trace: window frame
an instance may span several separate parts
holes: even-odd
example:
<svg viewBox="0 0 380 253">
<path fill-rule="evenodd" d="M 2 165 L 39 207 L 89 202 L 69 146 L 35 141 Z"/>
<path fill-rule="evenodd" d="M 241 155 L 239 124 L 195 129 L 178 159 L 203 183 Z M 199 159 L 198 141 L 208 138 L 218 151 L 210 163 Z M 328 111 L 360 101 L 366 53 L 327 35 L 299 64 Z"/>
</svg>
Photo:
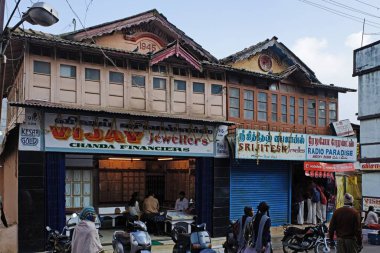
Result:
<svg viewBox="0 0 380 253">
<path fill-rule="evenodd" d="M 131 77 L 131 87 L 144 88 L 146 88 L 146 77 L 145 75 L 133 74 L 132 72 Z M 134 84 L 133 79 L 135 77 L 139 77 L 143 78 L 144 81 L 144 85 L 143 86 Z"/>
<path fill-rule="evenodd" d="M 223 85 L 219 84 L 213 84 L 215 83 L 211 84 L 210 91 L 211 95 L 218 96 L 222 96 L 223 94 Z M 220 90 L 218 93 L 214 93 L 213 88 L 213 87 L 217 87 L 216 86 L 221 89 Z"/>
<path fill-rule="evenodd" d="M 123 72 L 111 71 L 109 71 L 109 83 L 112 84 L 123 85 L 125 81 L 125 76 Z M 122 82 L 119 82 L 111 81 L 111 74 L 121 74 L 122 76 L 122 80 L 123 78 Z"/>
<path fill-rule="evenodd" d="M 185 80 L 178 79 L 174 79 L 173 82 L 173 88 L 175 92 L 186 92 L 187 90 L 187 81 Z M 176 82 L 182 82 L 180 83 L 184 82 L 185 84 L 185 88 L 184 90 L 180 89 L 178 89 L 178 83 Z"/>
<path fill-rule="evenodd" d="M 194 82 L 193 80 L 192 85 L 193 89 L 192 89 L 194 94 L 205 94 L 205 83 L 199 82 Z M 203 91 L 202 92 L 196 91 L 194 91 L 195 84 L 200 85 L 198 84 L 202 84 L 203 88 Z"/>
<path fill-rule="evenodd" d="M 298 97 L 297 102 L 297 109 L 298 117 L 297 121 L 298 125 L 305 125 L 305 98 L 303 97 Z M 301 106 L 300 102 L 302 99 L 302 106 Z M 300 123 L 301 117 L 302 119 L 302 123 Z M 302 112 L 302 115 L 299 113 Z"/>
<path fill-rule="evenodd" d="M 281 95 L 281 118 L 280 122 L 283 123 L 289 124 L 288 117 L 288 96 L 286 95 Z M 284 104 L 283 98 L 285 98 L 285 102 Z M 285 114 L 283 111 L 284 107 L 285 109 Z"/>
<path fill-rule="evenodd" d="M 87 81 L 100 82 L 101 78 L 101 70 L 99 69 L 87 67 L 85 67 L 85 81 Z M 94 70 L 98 72 L 99 78 L 100 79 L 91 79 L 87 78 L 87 70 Z"/>
<path fill-rule="evenodd" d="M 307 126 L 317 127 L 317 110 L 316 97 L 310 98 L 310 96 L 307 100 Z M 314 116 L 309 114 L 309 110 L 312 110 L 310 109 L 314 109 Z M 314 104 L 314 108 L 309 108 L 309 102 L 313 102 L 311 104 L 315 103 Z M 314 119 L 314 124 L 311 123 L 311 120 L 308 119 Z"/>
<path fill-rule="evenodd" d="M 318 126 L 321 127 L 325 127 L 327 124 L 327 106 L 326 108 L 327 102 L 324 100 L 318 100 Z M 321 109 L 321 104 L 323 104 L 324 102 L 324 109 Z M 324 120 L 324 124 L 320 124 L 320 120 Z M 324 114 L 324 117 L 322 117 L 323 115 Z M 324 113 L 323 112 L 324 110 Z"/>
<path fill-rule="evenodd" d="M 235 118 L 239 119 L 241 114 L 241 106 L 240 101 L 241 93 L 240 95 L 241 89 L 240 87 L 231 87 L 230 85 L 228 92 L 228 117 Z M 237 102 L 238 107 L 231 107 L 231 98 L 233 99 L 237 99 L 238 104 Z M 231 108 L 232 108 L 236 110 L 237 108 L 238 115 L 236 116 L 232 116 L 231 113 L 232 112 Z M 233 97 L 231 96 L 232 94 L 231 90 L 237 90 L 238 97 Z"/>
<path fill-rule="evenodd" d="M 265 92 L 258 91 L 257 94 L 257 121 L 267 121 L 268 119 L 268 94 L 269 93 Z M 260 94 L 265 94 L 265 101 L 261 101 L 260 96 Z M 260 105 L 261 103 L 265 104 L 265 111 L 261 110 Z M 265 114 L 265 119 L 260 119 L 260 114 L 263 113 Z"/>
<path fill-rule="evenodd" d="M 243 108 L 242 106 L 243 112 L 243 116 L 244 120 L 248 120 L 253 121 L 255 118 L 255 90 L 243 89 Z M 252 103 L 252 109 L 248 109 L 247 110 L 245 101 L 251 101 Z M 246 93 L 247 92 L 252 92 L 252 100 L 246 99 L 245 95 Z M 252 112 L 252 119 L 247 119 L 245 115 L 246 111 Z"/>
<path fill-rule="evenodd" d="M 275 93 L 270 93 L 271 95 L 271 122 L 277 122 L 275 123 L 279 122 L 278 119 L 278 99 L 279 95 Z M 276 97 L 275 102 L 274 104 L 273 100 L 274 101 L 273 97 L 275 96 Z M 274 120 L 273 116 L 274 114 L 276 115 L 275 120 Z M 275 112 L 274 110 L 275 108 Z"/>
<path fill-rule="evenodd" d="M 60 65 L 59 74 L 61 78 L 76 79 L 77 75 L 77 70 L 76 72 L 77 67 L 75 65 L 71 65 L 62 63 Z M 62 75 L 62 72 L 61 71 L 63 66 L 66 67 L 74 68 L 74 76 L 66 76 Z M 72 74 L 71 72 L 71 68 L 70 70 L 70 74 Z"/>
<path fill-rule="evenodd" d="M 327 102 L 328 104 L 328 122 L 330 123 L 338 121 L 338 101 L 333 100 L 332 102 L 331 100 Z M 330 112 L 331 112 L 334 111 L 335 113 L 335 121 L 332 121 L 331 119 Z M 335 104 L 335 110 L 331 110 L 330 107 L 331 104 Z"/>
<path fill-rule="evenodd" d="M 166 90 L 167 88 L 167 79 L 162 77 L 153 77 L 152 80 L 152 86 L 153 90 Z M 155 84 L 154 80 L 158 80 L 157 79 L 166 81 L 164 83 L 164 88 L 160 87 L 159 88 L 155 88 Z"/>
<path fill-rule="evenodd" d="M 33 74 L 43 75 L 50 76 L 51 76 L 51 62 L 47 61 L 43 61 L 38 59 L 34 59 L 33 62 Z M 48 73 L 36 71 L 36 63 L 40 63 L 47 64 L 48 66 L 49 73 L 48 71 Z"/>
<path fill-rule="evenodd" d="M 290 96 L 289 99 L 289 124 L 295 125 L 297 121 L 296 116 L 296 97 L 294 96 Z M 293 116 L 293 120 L 292 122 L 292 118 Z M 293 105 L 292 103 L 293 100 Z"/>
</svg>

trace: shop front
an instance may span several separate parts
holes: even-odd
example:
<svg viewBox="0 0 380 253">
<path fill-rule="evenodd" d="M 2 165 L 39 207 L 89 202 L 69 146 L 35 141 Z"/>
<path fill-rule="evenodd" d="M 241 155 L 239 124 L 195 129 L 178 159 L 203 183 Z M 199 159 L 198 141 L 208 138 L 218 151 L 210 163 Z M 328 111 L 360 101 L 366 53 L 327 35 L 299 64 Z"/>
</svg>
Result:
<svg viewBox="0 0 380 253">
<path fill-rule="evenodd" d="M 329 197 L 328 210 L 333 210 L 335 206 L 336 187 L 335 172 L 344 172 L 355 170 L 353 163 L 356 159 L 356 139 L 332 136 L 321 136 L 296 133 L 261 131 L 248 129 L 236 129 L 235 159 L 231 163 L 231 194 L 230 217 L 237 220 L 242 214 L 245 205 L 256 207 L 260 201 L 265 201 L 269 204 L 272 223 L 275 227 L 286 223 L 296 223 L 297 207 L 295 201 L 295 195 L 300 192 L 304 199 L 313 183 L 320 185 Z M 322 161 L 329 162 L 331 163 L 322 163 Z"/>
<path fill-rule="evenodd" d="M 32 158 L 37 156 L 43 182 L 40 188 L 43 210 L 41 223 L 60 229 L 64 224 L 65 214 L 80 211 L 84 206 L 92 205 L 104 216 L 115 218 L 115 214 L 125 211 L 125 206 L 133 192 L 138 192 L 141 200 L 150 192 L 155 193 L 162 211 L 173 210 L 179 192 L 184 191 L 188 199 L 195 203 L 192 213 L 198 215 L 198 222 L 206 222 L 209 228 L 212 228 L 213 218 L 213 192 L 214 158 L 226 156 L 220 147 L 224 144 L 218 142 L 224 138 L 217 135 L 220 123 L 153 117 L 128 117 L 120 115 L 86 113 L 68 110 L 59 112 L 26 108 L 26 121 L 20 126 L 19 137 L 19 147 L 20 153 L 19 168 L 29 163 Z M 30 189 L 21 189 L 19 209 L 24 209 L 31 200 Z M 105 228 L 122 225 L 118 219 L 102 223 Z M 217 155 L 216 146 L 219 146 Z M 31 178 L 34 172 L 30 171 Z"/>
</svg>

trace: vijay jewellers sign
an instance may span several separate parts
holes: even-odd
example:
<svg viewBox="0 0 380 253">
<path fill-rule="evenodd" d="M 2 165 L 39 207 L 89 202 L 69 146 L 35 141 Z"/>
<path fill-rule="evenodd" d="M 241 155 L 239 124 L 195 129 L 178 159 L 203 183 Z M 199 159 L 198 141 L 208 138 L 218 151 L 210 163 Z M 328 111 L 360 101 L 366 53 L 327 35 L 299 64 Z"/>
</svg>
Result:
<svg viewBox="0 0 380 253">
<path fill-rule="evenodd" d="M 352 138 L 331 136 L 327 136 L 311 135 L 295 133 L 262 131 L 245 129 L 237 129 L 236 134 L 236 158 L 247 159 L 262 159 L 285 160 L 318 161 L 337 161 L 352 162 L 356 161 L 356 139 Z"/>
<path fill-rule="evenodd" d="M 50 113 L 45 113 L 45 122 L 44 126 L 45 130 L 45 151 L 70 152 L 89 152 L 137 154 L 162 155 L 201 156 L 214 156 L 214 145 L 215 127 L 203 125 L 179 124 L 137 120 L 133 121 L 126 119 L 111 118 L 90 116 L 84 116 Z"/>
</svg>

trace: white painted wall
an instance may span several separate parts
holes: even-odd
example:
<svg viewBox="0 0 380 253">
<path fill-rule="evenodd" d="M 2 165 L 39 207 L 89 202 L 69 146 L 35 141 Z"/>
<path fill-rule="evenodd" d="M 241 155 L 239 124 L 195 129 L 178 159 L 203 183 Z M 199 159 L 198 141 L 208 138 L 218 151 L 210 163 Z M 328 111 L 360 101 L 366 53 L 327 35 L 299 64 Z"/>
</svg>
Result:
<svg viewBox="0 0 380 253">
<path fill-rule="evenodd" d="M 367 173 L 362 175 L 362 183 L 363 181 L 362 188 L 362 195 L 365 196 L 376 197 L 380 197 L 379 184 L 380 186 L 380 172 L 376 172 L 374 173 Z"/>
</svg>

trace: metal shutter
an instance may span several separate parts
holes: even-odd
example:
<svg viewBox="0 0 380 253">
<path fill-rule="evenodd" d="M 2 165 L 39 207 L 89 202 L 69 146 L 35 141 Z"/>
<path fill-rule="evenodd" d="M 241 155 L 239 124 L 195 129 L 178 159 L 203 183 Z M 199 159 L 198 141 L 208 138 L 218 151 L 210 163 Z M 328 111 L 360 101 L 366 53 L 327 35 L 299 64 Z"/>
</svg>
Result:
<svg viewBox="0 0 380 253">
<path fill-rule="evenodd" d="M 265 161 L 261 160 L 257 166 L 256 160 L 246 160 L 241 159 L 232 161 L 231 166 L 231 175 L 230 208 L 230 219 L 239 219 L 243 213 L 244 206 L 252 206 L 256 212 L 258 204 L 262 201 L 264 201 L 268 203 L 270 207 L 270 214 L 272 222 L 272 225 L 276 226 L 290 222 L 290 187 L 291 183 L 290 166 L 288 162 L 280 161 Z"/>
</svg>

